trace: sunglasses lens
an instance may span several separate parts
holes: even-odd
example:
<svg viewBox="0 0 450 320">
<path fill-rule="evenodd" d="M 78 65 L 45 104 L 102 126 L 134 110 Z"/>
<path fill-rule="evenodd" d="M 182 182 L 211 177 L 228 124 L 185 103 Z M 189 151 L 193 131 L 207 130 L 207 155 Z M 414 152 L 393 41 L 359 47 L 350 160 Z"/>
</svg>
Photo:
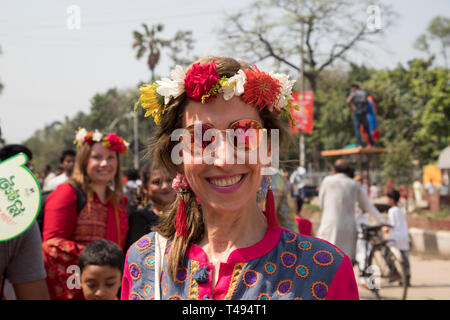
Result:
<svg viewBox="0 0 450 320">
<path fill-rule="evenodd" d="M 215 140 L 215 137 L 212 137 L 209 141 L 204 138 L 205 136 L 205 132 L 209 129 L 213 128 L 214 127 L 204 124 L 202 124 L 201 131 L 197 129 L 196 131 L 193 127 L 189 129 L 191 137 L 191 153 L 194 154 L 195 150 L 200 150 L 203 152 L 205 148 Z"/>
<path fill-rule="evenodd" d="M 233 125 L 229 128 L 233 130 L 233 144 L 236 150 L 248 152 L 253 151 L 258 148 L 261 139 L 260 134 L 260 129 L 262 129 L 262 125 L 258 122 L 254 120 L 241 120 L 231 124 Z"/>
</svg>

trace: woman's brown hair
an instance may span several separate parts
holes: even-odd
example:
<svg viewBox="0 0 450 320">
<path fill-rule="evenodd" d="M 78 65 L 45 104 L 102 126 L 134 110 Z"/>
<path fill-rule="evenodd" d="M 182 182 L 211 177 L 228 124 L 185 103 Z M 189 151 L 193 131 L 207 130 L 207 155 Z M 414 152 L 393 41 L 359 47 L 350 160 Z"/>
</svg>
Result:
<svg viewBox="0 0 450 320">
<path fill-rule="evenodd" d="M 93 145 L 89 145 L 88 143 L 83 143 L 81 147 L 77 151 L 75 160 L 74 169 L 72 175 L 67 182 L 69 184 L 74 185 L 81 189 L 88 197 L 88 199 L 92 198 L 93 190 L 92 192 L 91 184 L 92 182 L 87 173 L 87 167 Z M 118 153 L 116 153 L 117 157 L 117 170 L 113 180 L 113 188 L 107 188 L 107 200 L 112 202 L 115 207 L 122 201 L 123 191 L 123 187 L 122 172 L 120 162 L 120 157 Z"/>
<path fill-rule="evenodd" d="M 169 239 L 173 239 L 167 262 L 168 273 L 171 278 L 175 280 L 178 267 L 182 264 L 185 253 L 190 244 L 200 241 L 204 235 L 205 227 L 202 212 L 196 200 L 196 196 L 191 189 L 185 193 L 177 194 L 177 198 L 170 208 L 161 216 L 159 224 L 153 230 Z M 170 101 L 165 110 L 160 124 L 156 131 L 150 139 L 149 144 L 149 155 L 157 165 L 164 166 L 169 171 L 173 171 L 180 172 L 180 168 L 175 165 L 171 159 L 171 154 L 174 144 L 171 140 L 171 135 L 174 130 L 183 127 L 183 114 L 188 101 L 189 101 L 184 93 L 177 98 Z M 224 76 L 231 77 L 237 73 L 240 69 L 244 70 L 250 68 L 247 64 L 239 62 L 231 58 L 223 57 L 204 57 L 193 63 L 208 64 L 215 61 L 217 71 L 220 77 Z M 261 111 L 257 110 L 263 123 L 263 127 L 267 129 L 279 129 L 280 144 L 287 132 L 284 125 L 273 112 L 269 112 L 266 107 Z M 182 197 L 186 205 L 187 225 L 189 233 L 187 237 L 181 237 L 177 236 L 174 223 L 179 202 Z M 187 68 L 189 71 L 192 65 Z"/>
</svg>

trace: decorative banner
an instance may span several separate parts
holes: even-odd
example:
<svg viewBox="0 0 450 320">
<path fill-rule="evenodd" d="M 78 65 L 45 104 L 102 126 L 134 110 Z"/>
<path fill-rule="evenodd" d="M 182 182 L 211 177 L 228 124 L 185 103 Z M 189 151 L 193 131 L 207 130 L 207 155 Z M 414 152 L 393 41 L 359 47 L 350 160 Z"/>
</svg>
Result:
<svg viewBox="0 0 450 320">
<path fill-rule="evenodd" d="M 292 115 L 296 121 L 296 127 L 289 130 L 292 132 L 313 133 L 313 91 L 308 91 L 306 92 L 292 93 L 293 103 L 300 105 L 300 110 L 290 109 Z"/>
<path fill-rule="evenodd" d="M 20 153 L 0 163 L 0 241 L 8 240 L 18 236 L 27 230 L 32 224 L 36 218 L 40 208 L 41 196 L 41 191 L 38 182 L 32 173 L 25 165 L 27 162 L 26 154 Z"/>
</svg>

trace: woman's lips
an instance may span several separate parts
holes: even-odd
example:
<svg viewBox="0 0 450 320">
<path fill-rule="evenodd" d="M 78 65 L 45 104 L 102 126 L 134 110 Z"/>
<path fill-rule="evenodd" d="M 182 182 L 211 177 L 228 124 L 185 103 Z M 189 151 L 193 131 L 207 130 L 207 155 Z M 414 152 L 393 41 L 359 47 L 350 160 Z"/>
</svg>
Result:
<svg viewBox="0 0 450 320">
<path fill-rule="evenodd" d="M 206 178 L 207 181 L 211 187 L 212 188 L 216 191 L 223 193 L 230 193 L 235 191 L 240 188 L 240 187 L 243 183 L 247 175 L 248 174 L 237 174 L 233 175 L 229 175 L 215 176 Z"/>
</svg>

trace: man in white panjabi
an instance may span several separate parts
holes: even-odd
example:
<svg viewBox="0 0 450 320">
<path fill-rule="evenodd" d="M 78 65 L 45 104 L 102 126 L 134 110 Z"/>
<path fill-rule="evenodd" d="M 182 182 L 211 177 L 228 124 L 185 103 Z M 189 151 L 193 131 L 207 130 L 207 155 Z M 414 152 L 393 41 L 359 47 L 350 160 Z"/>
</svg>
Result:
<svg viewBox="0 0 450 320">
<path fill-rule="evenodd" d="M 365 196 L 357 181 L 354 180 L 347 176 L 348 168 L 348 162 L 344 159 L 338 159 L 334 165 L 334 171 L 332 176 L 328 176 L 323 180 L 319 190 L 319 203 L 322 214 L 320 225 L 317 233 L 317 237 L 325 240 L 337 246 L 345 252 L 354 263 L 355 257 L 357 235 L 357 231 L 355 219 L 355 202 L 364 212 L 369 212 L 373 210 Z"/>
</svg>

